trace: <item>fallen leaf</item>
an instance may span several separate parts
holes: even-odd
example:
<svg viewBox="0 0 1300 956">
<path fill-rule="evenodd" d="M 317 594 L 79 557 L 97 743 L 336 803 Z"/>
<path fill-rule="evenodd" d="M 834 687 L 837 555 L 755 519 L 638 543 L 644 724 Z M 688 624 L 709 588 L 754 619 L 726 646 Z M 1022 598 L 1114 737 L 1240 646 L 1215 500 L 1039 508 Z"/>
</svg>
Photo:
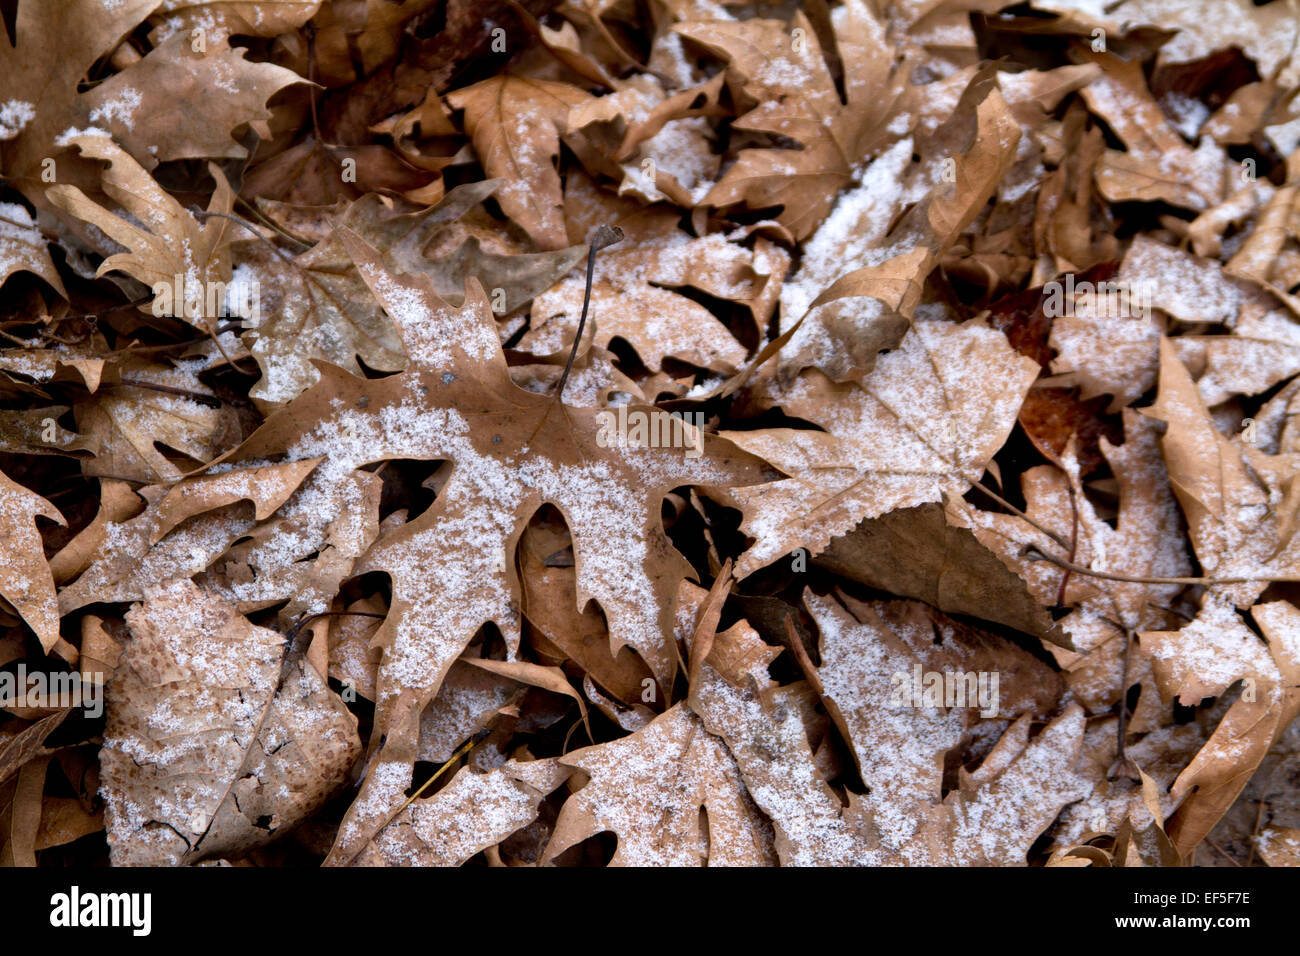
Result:
<svg viewBox="0 0 1300 956">
<path fill-rule="evenodd" d="M 173 865 L 236 852 L 267 842 L 314 812 L 341 782 L 342 775 L 360 753 L 355 720 L 314 669 L 290 658 L 282 671 L 284 636 L 249 623 L 230 604 L 184 580 L 159 589 L 126 615 L 132 631 L 120 668 L 108 688 L 102 770 L 109 846 L 114 865 Z"/>
</svg>

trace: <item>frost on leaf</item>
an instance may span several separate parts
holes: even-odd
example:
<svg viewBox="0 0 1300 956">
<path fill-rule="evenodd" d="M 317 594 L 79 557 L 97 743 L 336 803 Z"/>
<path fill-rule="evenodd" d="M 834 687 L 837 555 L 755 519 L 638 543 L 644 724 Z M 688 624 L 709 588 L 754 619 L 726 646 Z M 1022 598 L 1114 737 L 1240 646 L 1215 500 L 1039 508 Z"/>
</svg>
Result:
<svg viewBox="0 0 1300 956">
<path fill-rule="evenodd" d="M 126 615 L 132 634 L 108 691 L 102 787 L 114 865 L 171 865 L 247 850 L 291 829 L 316 810 L 333 791 L 361 750 L 354 718 L 311 665 L 292 659 L 282 671 L 284 636 L 249 623 L 230 604 L 187 581 L 180 581 L 155 591 Z"/>
<path fill-rule="evenodd" d="M 5 557 L 0 563 L 0 594 L 22 617 L 37 635 L 46 651 L 59 639 L 59 615 L 53 577 L 44 555 L 36 518 L 40 516 L 62 524 L 66 523 L 59 511 L 48 501 L 0 472 L 0 534 L 5 542 Z"/>
<path fill-rule="evenodd" d="M 817 423 L 825 431 L 777 429 L 722 433 L 741 448 L 766 458 L 789 478 L 732 493 L 747 515 L 741 529 L 756 540 L 736 564 L 740 578 L 801 546 L 816 554 L 862 519 L 940 499 L 944 492 L 959 494 L 976 481 L 1013 426 L 1023 395 L 1039 372 L 1034 362 L 1013 352 L 1002 334 L 971 322 L 960 326 L 923 320 L 912 327 L 898 349 L 881 357 L 873 371 L 855 383 L 838 384 L 810 369 L 787 388 L 773 385 L 764 400 L 793 416 Z"/>
<path fill-rule="evenodd" d="M 701 457 L 688 457 L 687 447 L 600 447 L 598 410 L 566 406 L 518 388 L 510 381 L 483 291 L 471 282 L 460 308 L 441 300 L 426 277 L 392 274 L 364 242 L 344 240 L 362 275 L 400 330 L 410 362 L 405 373 L 367 382 L 332 372 L 269 420 L 241 451 L 248 458 L 285 451 L 291 460 L 323 456 L 317 473 L 334 476 L 388 458 L 449 460 L 453 470 L 434 503 L 424 514 L 379 539 L 352 572 L 384 571 L 393 581 L 392 606 L 376 641 L 384 649 L 378 673 L 375 740 L 385 740 L 376 759 L 399 767 L 413 761 L 420 713 L 435 695 L 449 667 L 486 622 L 498 626 L 512 652 L 517 648 L 520 620 L 513 550 L 525 523 L 545 502 L 558 507 L 573 530 L 579 606 L 594 598 L 608 619 L 612 653 L 629 644 L 662 682 L 670 681 L 675 659 L 669 644 L 678 582 L 689 570 L 662 532 L 658 504 L 668 491 L 683 484 L 726 486 L 762 479 L 764 471 L 753 458 L 709 440 Z M 406 785 L 395 775 L 370 775 L 341 832 L 336 858 L 367 841 Z"/>
<path fill-rule="evenodd" d="M 618 741 L 573 752 L 561 759 L 562 765 L 585 771 L 591 781 L 565 802 L 547 853 L 552 857 L 590 836 L 607 829 L 619 837 L 619 845 L 610 865 L 717 866 L 751 866 L 768 864 L 774 860 L 770 827 L 748 795 L 732 757 L 720 740 L 713 736 L 684 704 L 678 704 L 637 732 Z"/>
<path fill-rule="evenodd" d="M 1150 658 L 1163 698 L 1189 705 L 1222 694 L 1240 679 L 1244 684 L 1212 735 L 1173 783 L 1170 793 L 1175 800 L 1186 797 L 1170 825 L 1170 834 L 1184 853 L 1201 841 L 1245 786 L 1253 772 L 1300 711 L 1300 612 L 1286 600 L 1257 604 L 1250 613 L 1268 641 L 1263 643 L 1227 602 L 1208 594 L 1197 618 L 1178 631 L 1144 633 L 1140 636 L 1143 653 Z"/>
<path fill-rule="evenodd" d="M 146 171 L 101 130 L 76 131 L 60 145 L 77 147 L 84 157 L 107 161 L 110 165 L 103 175 L 103 189 L 131 215 L 132 220 L 113 214 L 73 185 L 54 185 L 47 192 L 52 203 L 96 227 L 128 251 L 109 256 L 100 265 L 97 275 L 113 270 L 123 271 L 151 288 L 171 289 L 170 306 L 163 314 L 174 315 L 201 329 L 214 330 L 224 301 L 218 303 L 211 291 L 231 279 L 228 249 L 233 223 L 214 216 L 201 224 L 179 203 L 168 194 Z M 216 166 L 211 167 L 217 186 L 209 206 L 209 212 L 230 213 L 234 194 Z"/>
</svg>

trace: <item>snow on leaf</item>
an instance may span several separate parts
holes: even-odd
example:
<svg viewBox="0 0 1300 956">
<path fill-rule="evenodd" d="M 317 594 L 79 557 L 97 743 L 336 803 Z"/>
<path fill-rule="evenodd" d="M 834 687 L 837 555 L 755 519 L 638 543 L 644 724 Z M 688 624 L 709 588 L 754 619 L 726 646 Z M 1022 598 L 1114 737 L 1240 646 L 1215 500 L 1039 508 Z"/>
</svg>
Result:
<svg viewBox="0 0 1300 956">
<path fill-rule="evenodd" d="M 736 565 L 740 578 L 801 546 L 816 554 L 862 519 L 940 499 L 943 492 L 963 493 L 982 473 L 1011 430 L 1023 396 L 1039 371 L 1035 362 L 1015 353 L 1000 333 L 978 325 L 920 321 L 912 326 L 897 350 L 881 356 L 874 370 L 857 382 L 837 385 L 816 371 L 808 370 L 787 389 L 774 385 L 765 398 L 791 415 L 820 424 L 826 431 L 775 429 L 721 433 L 740 447 L 761 456 L 789 475 L 787 479 L 733 492 L 732 497 L 747 513 L 742 529 L 756 541 Z"/>
<path fill-rule="evenodd" d="M 622 739 L 573 752 L 560 759 L 561 765 L 585 771 L 591 781 L 565 801 L 547 852 L 551 858 L 595 833 L 608 830 L 618 835 L 619 845 L 610 865 L 715 866 L 754 866 L 774 861 L 770 828 L 747 794 L 733 759 L 722 744 L 684 704 L 679 703 L 636 733 Z"/>
<path fill-rule="evenodd" d="M 513 550 L 525 523 L 545 502 L 557 506 L 573 529 L 579 606 L 596 599 L 609 622 L 611 652 L 630 644 L 662 682 L 670 680 L 675 656 L 669 647 L 677 583 L 689 570 L 662 532 L 658 503 L 669 490 L 683 484 L 727 486 L 760 479 L 765 471 L 755 460 L 711 439 L 697 457 L 682 439 L 673 447 L 646 447 L 646 443 L 602 448 L 601 410 L 566 406 L 512 385 L 483 291 L 472 281 L 459 308 L 439 298 L 427 277 L 390 273 L 374 250 L 352 236 L 344 240 L 362 275 L 399 328 L 410 360 L 405 373 L 371 381 L 334 376 L 315 385 L 271 419 L 240 451 L 245 458 L 287 451 L 290 460 L 324 456 L 317 473 L 329 476 L 392 457 L 452 461 L 452 473 L 430 509 L 376 542 L 351 572 L 385 571 L 393 580 L 392 607 L 375 641 L 384 648 L 378 674 L 376 722 L 383 766 L 409 766 L 418 738 L 419 714 L 434 696 L 448 669 L 484 623 L 498 626 L 513 654 L 518 644 L 520 616 Z M 370 839 L 405 787 L 394 774 L 370 776 L 340 833 L 332 859 L 349 859 Z"/>
<path fill-rule="evenodd" d="M 497 196 L 503 210 L 531 236 L 541 250 L 558 250 L 568 245 L 563 219 L 560 180 L 552 162 L 559 153 L 560 135 L 567 132 L 569 110 L 591 99 L 588 94 L 576 87 L 561 83 L 503 74 L 449 94 L 447 100 L 456 109 L 465 109 L 465 124 L 489 176 L 506 179 Z"/>
<path fill-rule="evenodd" d="M 315 467 L 318 459 L 259 468 L 237 469 L 207 476 L 191 477 L 167 488 L 152 485 L 139 491 L 151 505 L 141 515 L 130 514 L 121 521 L 108 521 L 92 550 L 85 558 L 86 570 L 60 592 L 59 603 L 64 613 L 94 602 L 142 600 L 152 586 L 198 574 L 242 536 L 282 505 Z M 251 512 L 238 504 L 244 500 L 254 504 Z"/>
<path fill-rule="evenodd" d="M 271 139 L 266 101 L 282 88 L 305 80 L 292 71 L 269 63 L 252 63 L 222 40 L 212 39 L 201 52 L 193 49 L 191 34 L 175 34 L 150 51 L 140 62 L 97 85 L 83 96 L 91 124 L 107 130 L 146 170 L 166 161 L 195 158 L 243 158 L 248 151 L 233 139 L 231 132 L 247 123 L 262 139 Z"/>
<path fill-rule="evenodd" d="M 309 663 L 290 661 L 282 675 L 283 636 L 251 624 L 226 602 L 183 579 L 158 589 L 126 615 L 132 634 L 108 692 L 102 785 L 111 854 L 115 865 L 175 865 L 259 846 L 311 814 L 331 793 L 360 751 L 355 719 Z"/>
<path fill-rule="evenodd" d="M 1240 606 L 1248 606 L 1264 590 L 1267 580 L 1296 580 L 1300 574 L 1300 543 L 1295 536 L 1295 505 L 1280 487 L 1293 467 L 1290 455 L 1271 456 L 1223 436 L 1214 425 L 1184 364 L 1177 358 L 1169 339 L 1160 339 L 1160 384 L 1157 400 L 1147 413 L 1169 424 L 1161 444 L 1170 479 L 1186 520 L 1197 558 L 1208 577 L 1253 579 L 1243 583 L 1214 585 L 1214 589 Z"/>
<path fill-rule="evenodd" d="M 440 295 L 453 300 L 461 294 L 466 277 L 473 275 L 487 288 L 504 295 L 503 311 L 510 313 L 563 275 L 586 254 L 580 246 L 552 253 L 501 253 L 482 248 L 477 237 L 457 220 L 490 194 L 497 184 L 490 181 L 457 187 L 430 209 L 404 214 L 389 208 L 377 194 L 350 204 L 332 233 L 305 253 L 291 259 L 259 242 L 240 250 L 237 262 L 258 282 L 260 319 L 243 336 L 263 371 L 263 378 L 250 393 L 259 400 L 278 403 L 290 400 L 320 376 L 312 362 L 318 359 L 360 374 L 359 358 L 371 369 L 397 372 L 406 365 L 400 338 L 358 274 L 339 236 L 348 229 L 384 251 L 398 271 L 430 274 Z M 437 247 L 437 255 L 425 257 L 427 247 Z"/>
<path fill-rule="evenodd" d="M 735 121 L 738 128 L 779 134 L 800 144 L 800 149 L 746 149 L 703 200 L 710 205 L 725 206 L 742 202 L 753 208 L 783 205 L 779 220 L 798 239 L 805 238 L 827 214 L 837 193 L 850 182 L 854 164 L 899 133 L 889 122 L 905 107 L 908 93 L 901 70 L 893 70 L 894 50 L 886 39 L 884 26 L 867 4 L 852 0 L 836 10 L 835 24 L 848 101 L 843 103 L 823 57 L 817 34 L 801 11 L 790 22 L 757 18 L 745 20 L 689 20 L 674 27 L 677 33 L 708 48 L 727 61 L 729 82 L 756 106 Z M 792 42 L 792 30 L 801 30 L 805 43 Z"/>
<path fill-rule="evenodd" d="M 356 865 L 433 866 L 459 866 L 479 852 L 496 845 L 537 818 L 539 802 L 564 782 L 570 771 L 553 759 L 511 762 L 479 774 L 467 767 L 460 770 L 448 785 L 430 798 L 418 799 L 395 816 L 393 820 L 357 858 Z"/>
<path fill-rule="evenodd" d="M 103 173 L 103 189 L 134 217 L 134 222 L 113 214 L 86 196 L 76 185 L 54 185 L 48 191 L 48 198 L 62 209 L 95 226 L 129 251 L 106 257 L 96 275 L 117 269 L 129 274 L 154 290 L 171 307 L 166 311 L 204 330 L 214 330 L 225 299 L 218 301 L 213 290 L 224 287 L 230 276 L 228 249 L 233 224 L 216 215 L 202 225 L 102 130 L 74 131 L 61 145 L 78 147 L 83 156 L 107 161 L 110 165 Z M 230 213 L 234 194 L 215 165 L 210 168 L 218 186 L 209 205 L 209 212 Z"/>
<path fill-rule="evenodd" d="M 834 656 L 838 642 L 849 641 L 866 681 L 843 689 L 834 663 L 830 667 L 828 692 L 838 694 L 849 726 L 865 736 L 853 742 L 859 752 L 871 755 L 867 770 L 879 786 L 866 796 L 848 792 L 846 806 L 817 771 L 792 688 L 774 688 L 767 676 L 750 670 L 750 685 L 740 688 L 709 665 L 690 701 L 708 730 L 725 739 L 751 795 L 775 826 L 777 852 L 785 865 L 1021 865 L 1035 838 L 1051 824 L 1063 806 L 1085 796 L 1091 787 L 1073 767 L 1081 748 L 1084 720 L 1082 708 L 1072 703 L 1033 740 L 1028 740 L 1030 716 L 1023 716 L 1004 734 L 981 768 L 941 801 L 938 785 L 943 754 L 960 740 L 951 718 L 922 707 L 902 708 L 891 731 L 878 715 L 865 722 L 856 719 L 860 711 L 848 706 L 847 695 L 880 695 L 879 706 L 888 699 L 890 676 L 895 671 L 910 671 L 911 659 L 895 647 L 879 647 L 882 634 L 833 605 L 813 602 L 814 615 Z M 891 769 L 909 769 L 902 778 L 891 777 Z M 884 680 L 883 686 L 872 686 L 872 678 Z"/>
<path fill-rule="evenodd" d="M 1142 651 L 1150 657 L 1163 698 L 1190 705 L 1221 694 L 1240 679 L 1244 686 L 1208 740 L 1173 783 L 1170 793 L 1175 800 L 1185 797 L 1168 829 L 1179 849 L 1186 854 L 1204 838 L 1242 790 L 1266 754 L 1300 712 L 1300 612 L 1286 600 L 1257 604 L 1250 611 L 1268 642 L 1264 643 L 1241 619 L 1231 605 L 1209 594 L 1195 620 L 1175 632 L 1145 632 L 1140 635 Z"/>
<path fill-rule="evenodd" d="M 595 342 L 606 347 L 615 336 L 627 341 L 650 369 L 660 370 L 666 357 L 725 373 L 734 372 L 745 359 L 745 349 L 710 310 L 672 288 L 692 287 L 714 297 L 744 304 L 751 310 L 756 325 L 765 324 L 772 309 L 786 259 L 778 252 L 766 256 L 727 241 L 718 233 L 694 239 L 676 227 L 676 215 L 648 211 L 616 222 L 626 235 L 624 241 L 601 254 L 592 288 L 589 321 L 596 323 Z M 570 276 L 537 297 L 531 311 L 533 326 L 520 342 L 520 348 L 540 354 L 563 351 L 572 340 L 582 308 L 584 277 Z"/>
<path fill-rule="evenodd" d="M 6 543 L 6 556 L 0 564 L 0 595 L 12 605 L 33 630 L 46 651 L 59 640 L 58 610 L 53 578 L 44 555 L 41 539 L 35 518 L 41 516 L 61 524 L 66 523 L 59 511 L 48 501 L 0 472 L 0 535 Z"/>
</svg>

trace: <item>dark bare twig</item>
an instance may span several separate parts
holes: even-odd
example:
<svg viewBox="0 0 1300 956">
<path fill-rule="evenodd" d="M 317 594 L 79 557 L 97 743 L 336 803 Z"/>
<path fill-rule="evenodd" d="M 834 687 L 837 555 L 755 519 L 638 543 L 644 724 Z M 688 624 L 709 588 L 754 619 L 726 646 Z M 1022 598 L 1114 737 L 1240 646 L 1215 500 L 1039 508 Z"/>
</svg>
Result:
<svg viewBox="0 0 1300 956">
<path fill-rule="evenodd" d="M 131 379 L 123 379 L 116 383 L 107 383 L 105 387 L 110 388 L 115 386 L 132 387 L 189 398 L 204 404 L 213 404 L 218 407 L 223 403 L 216 395 L 209 395 L 182 388 L 157 384 Z"/>
<path fill-rule="evenodd" d="M 1078 508 L 1073 486 L 1069 487 L 1072 515 L 1071 536 L 1068 560 L 1073 563 L 1077 555 L 1078 535 Z M 1071 572 L 1068 568 L 1063 570 L 1056 602 L 1058 606 L 1063 606 L 1065 602 L 1065 595 Z"/>
<path fill-rule="evenodd" d="M 1252 832 L 1248 854 L 1245 866 L 1249 867 L 1252 865 L 1256 850 L 1259 831 L 1260 829 L 1265 808 L 1267 805 L 1265 801 L 1261 799 L 1257 805 L 1257 813 L 1255 823 Z"/>
<path fill-rule="evenodd" d="M 562 394 L 581 343 L 589 306 L 596 254 L 601 249 L 622 241 L 624 234 L 619 227 L 603 224 L 597 228 L 590 241 L 587 265 L 583 307 L 573 345 L 555 393 L 556 402 L 562 401 Z"/>
</svg>

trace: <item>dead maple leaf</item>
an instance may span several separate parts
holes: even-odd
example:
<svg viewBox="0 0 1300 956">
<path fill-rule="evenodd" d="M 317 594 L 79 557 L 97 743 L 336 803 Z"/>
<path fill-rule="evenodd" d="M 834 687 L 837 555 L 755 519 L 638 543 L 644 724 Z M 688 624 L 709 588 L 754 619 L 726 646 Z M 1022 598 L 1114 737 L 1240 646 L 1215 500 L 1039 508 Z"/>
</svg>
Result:
<svg viewBox="0 0 1300 956">
<path fill-rule="evenodd" d="M 1023 472 L 1021 490 L 1026 502 L 1025 516 L 989 513 L 957 499 L 947 501 L 946 515 L 953 525 L 967 529 L 1022 579 L 1043 607 L 1067 605 L 1074 609 L 1056 623 L 1070 646 L 1051 648 L 1073 693 L 1094 711 L 1108 709 L 1130 686 L 1148 676 L 1141 672 L 1124 674 L 1126 636 L 1135 630 L 1161 626 L 1170 619 L 1165 609 L 1182 588 L 1176 579 L 1190 575 L 1192 567 L 1181 537 L 1182 524 L 1170 479 L 1159 461 L 1157 427 L 1131 410 L 1125 410 L 1125 443 L 1116 447 L 1103 439 L 1100 446 L 1118 484 L 1118 513 L 1113 526 L 1101 518 L 1085 490 L 1071 448 L 1057 466 L 1039 466 Z M 1155 700 L 1149 693 L 1140 700 L 1132 722 L 1135 730 L 1149 729 Z M 1040 556 L 1049 555 L 1085 570 L 1077 574 Z M 1100 578 L 1089 572 L 1118 575 L 1122 580 Z"/>
<path fill-rule="evenodd" d="M 47 241 L 38 228 L 36 222 L 26 208 L 16 203 L 0 203 L 0 286 L 16 272 L 25 271 L 38 276 L 50 284 L 53 289 L 66 298 L 67 294 L 49 253 Z"/>
<path fill-rule="evenodd" d="M 537 818 L 539 802 L 564 782 L 570 771 L 553 759 L 512 761 L 479 774 L 466 767 L 460 770 L 446 787 L 427 799 L 419 799 L 400 811 L 356 860 L 357 865 L 458 866 L 478 853 L 496 845 Z"/>
<path fill-rule="evenodd" d="M 866 4 L 852 0 L 842 7 L 836 23 L 836 49 L 843 67 L 847 103 L 842 100 L 825 61 L 818 35 L 802 12 L 796 12 L 790 24 L 776 20 L 689 20 L 674 27 L 677 32 L 727 60 L 729 78 L 738 95 L 756 105 L 733 123 L 739 129 L 782 136 L 800 145 L 799 149 L 745 149 L 703 200 L 711 206 L 726 206 L 742 202 L 754 209 L 782 205 L 779 221 L 798 239 L 805 238 L 826 215 L 837 193 L 850 182 L 854 164 L 904 131 L 906 123 L 890 125 L 907 107 L 905 70 L 895 68 L 893 48 L 886 39 L 884 25 Z"/>
<path fill-rule="evenodd" d="M 374 193 L 349 205 L 330 234 L 305 253 L 292 258 L 262 241 L 239 251 L 239 268 L 259 286 L 261 318 L 243 336 L 263 372 L 263 379 L 250 392 L 255 399 L 283 404 L 318 380 L 312 360 L 322 360 L 360 375 L 359 357 L 370 369 L 398 372 L 405 364 L 400 338 L 356 271 L 338 235 L 348 229 L 382 250 L 398 271 L 430 275 L 441 296 L 458 298 L 468 276 L 475 276 L 492 294 L 502 313 L 512 312 L 570 270 L 586 253 L 580 246 L 549 253 L 502 253 L 482 248 L 478 236 L 456 223 L 464 213 L 492 194 L 498 184 L 490 181 L 457 187 L 430 209 L 411 212 L 391 208 Z M 428 247 L 436 247 L 436 260 L 425 256 Z"/>
<path fill-rule="evenodd" d="M 602 254 L 591 289 L 590 308 L 595 327 L 593 341 L 607 348 L 614 337 L 626 341 L 650 370 L 660 371 L 666 357 L 726 374 L 736 371 L 746 358 L 746 350 L 709 309 L 674 289 L 687 287 L 747 306 L 757 327 L 766 323 L 774 305 L 787 258 L 777 250 L 751 251 L 714 234 L 694 239 L 677 228 L 674 214 L 647 211 L 616 221 L 625 236 L 624 242 Z M 584 300 L 585 281 L 572 275 L 539 295 L 531 308 L 532 326 L 519 343 L 521 348 L 539 354 L 562 352 L 573 339 Z"/>
<path fill-rule="evenodd" d="M 764 400 L 793 416 L 825 425 L 826 432 L 785 428 L 721 433 L 740 447 L 763 457 L 790 477 L 731 494 L 747 515 L 741 529 L 756 540 L 736 564 L 739 578 L 802 546 L 815 555 L 858 522 L 900 508 L 939 500 L 944 492 L 962 493 L 979 477 L 1011 429 L 1023 395 L 1038 373 L 1037 364 L 1011 350 L 1002 334 L 972 322 L 960 326 L 942 322 L 915 322 L 898 349 L 880 357 L 874 370 L 856 383 L 837 384 L 809 369 L 788 389 L 773 385 Z"/>
<path fill-rule="evenodd" d="M 990 77 L 976 77 L 960 96 L 953 118 L 928 141 L 924 167 L 910 167 L 916 181 L 898 187 L 916 147 L 909 136 L 868 165 L 860 187 L 845 193 L 832 214 L 807 243 L 811 255 L 782 295 L 783 344 L 779 359 L 785 379 L 806 367 L 818 368 L 837 381 L 850 380 L 871 368 L 879 350 L 896 346 L 921 300 L 926 277 L 991 197 L 1012 166 L 1021 137 L 1020 126 Z"/>
<path fill-rule="evenodd" d="M 144 600 L 150 587 L 196 575 L 281 506 L 317 465 L 317 459 L 274 466 L 231 470 L 216 474 L 188 478 L 169 487 L 147 486 L 138 492 L 151 505 L 139 514 L 124 509 L 120 519 L 106 521 L 93 537 L 68 545 L 81 553 L 76 563 L 85 570 L 59 593 L 59 601 L 64 613 L 97 601 L 127 602 Z M 251 510 L 240 504 L 245 501 L 253 503 Z"/>
<path fill-rule="evenodd" d="M 886 732 L 878 716 L 855 727 L 865 735 L 859 746 L 870 751 L 873 779 L 882 789 L 865 797 L 849 793 L 847 807 L 816 770 L 793 687 L 777 688 L 752 662 L 731 673 L 747 682 L 739 686 L 709 665 L 704 669 L 705 681 L 692 693 L 691 706 L 700 713 L 706 728 L 726 740 L 754 802 L 773 820 L 778 854 L 785 865 L 852 865 L 925 864 L 1006 865 L 1022 863 L 1031 843 L 1064 806 L 1088 792 L 1083 778 L 1071 769 L 1082 741 L 1083 711 L 1073 703 L 1034 740 L 1028 741 L 1029 717 L 1014 722 L 976 773 L 963 776 L 961 788 L 940 802 L 936 785 L 944 754 L 958 743 L 961 734 L 955 719 L 923 707 L 904 708 L 898 715 L 900 736 Z M 911 671 L 911 660 L 889 645 L 886 630 L 857 620 L 832 602 L 810 598 L 811 608 L 826 641 L 846 642 L 853 659 L 852 694 L 888 694 L 893 673 Z M 866 717 L 868 712 L 853 708 L 841 694 L 839 710 Z M 920 767 L 931 767 L 928 784 L 914 773 Z M 841 675 L 831 674 L 831 687 L 838 688 Z M 826 646 L 833 661 L 835 644 Z"/>
</svg>

